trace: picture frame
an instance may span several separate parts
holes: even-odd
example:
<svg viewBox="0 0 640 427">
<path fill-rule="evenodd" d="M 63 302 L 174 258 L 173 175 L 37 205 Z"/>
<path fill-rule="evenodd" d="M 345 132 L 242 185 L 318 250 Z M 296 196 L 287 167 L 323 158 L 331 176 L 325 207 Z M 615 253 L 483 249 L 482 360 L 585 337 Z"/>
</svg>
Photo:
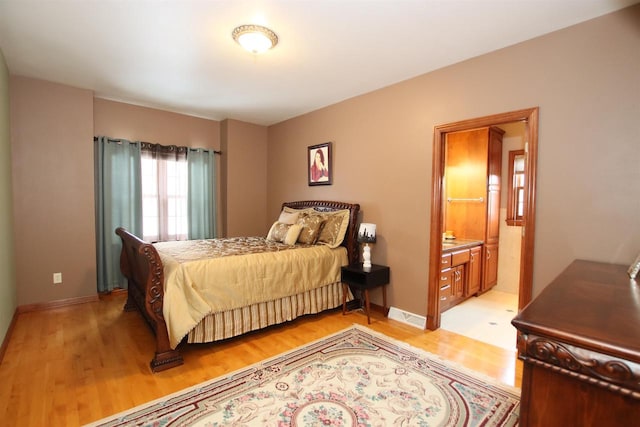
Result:
<svg viewBox="0 0 640 427">
<path fill-rule="evenodd" d="M 308 182 L 308 186 L 325 185 L 332 185 L 333 166 L 332 163 L 332 143 L 329 142 L 308 146 L 307 151 L 307 160 Z"/>
<path fill-rule="evenodd" d="M 636 279 L 637 274 L 640 270 L 640 253 L 636 258 L 635 260 L 630 266 L 628 270 L 628 274 L 631 279 Z"/>
</svg>

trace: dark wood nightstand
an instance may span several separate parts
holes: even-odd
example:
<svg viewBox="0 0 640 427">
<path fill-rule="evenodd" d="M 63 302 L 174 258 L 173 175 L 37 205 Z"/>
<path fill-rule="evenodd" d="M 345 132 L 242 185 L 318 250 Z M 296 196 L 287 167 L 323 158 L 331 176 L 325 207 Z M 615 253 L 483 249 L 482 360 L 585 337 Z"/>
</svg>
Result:
<svg viewBox="0 0 640 427">
<path fill-rule="evenodd" d="M 386 297 L 386 286 L 389 282 L 390 278 L 390 268 L 387 266 L 373 264 L 368 272 L 364 270 L 362 263 L 359 263 L 341 267 L 341 279 L 343 290 L 343 315 L 346 314 L 346 298 L 349 285 L 363 292 L 365 297 L 365 311 L 367 315 L 368 323 L 370 325 L 370 313 L 369 290 L 377 287 L 382 286 L 383 298 L 383 304 L 386 309 L 387 304 Z"/>
</svg>

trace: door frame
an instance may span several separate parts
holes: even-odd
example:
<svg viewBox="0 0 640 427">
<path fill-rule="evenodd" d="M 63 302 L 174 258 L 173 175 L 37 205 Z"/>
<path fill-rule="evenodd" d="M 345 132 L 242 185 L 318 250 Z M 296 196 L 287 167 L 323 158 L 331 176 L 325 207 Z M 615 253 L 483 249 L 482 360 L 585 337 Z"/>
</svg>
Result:
<svg viewBox="0 0 640 427">
<path fill-rule="evenodd" d="M 447 133 L 468 130 L 520 121 L 524 121 L 526 125 L 527 148 L 526 152 L 525 171 L 524 221 L 522 231 L 518 308 L 521 309 L 531 301 L 532 295 L 533 273 L 533 263 L 535 236 L 535 214 L 537 170 L 538 136 L 538 125 L 539 107 L 525 109 L 434 126 L 431 208 L 429 274 L 426 329 L 434 330 L 440 328 L 440 313 L 439 282 L 442 251 L 442 226 L 443 212 L 442 203 L 445 162 L 444 154 Z"/>
</svg>

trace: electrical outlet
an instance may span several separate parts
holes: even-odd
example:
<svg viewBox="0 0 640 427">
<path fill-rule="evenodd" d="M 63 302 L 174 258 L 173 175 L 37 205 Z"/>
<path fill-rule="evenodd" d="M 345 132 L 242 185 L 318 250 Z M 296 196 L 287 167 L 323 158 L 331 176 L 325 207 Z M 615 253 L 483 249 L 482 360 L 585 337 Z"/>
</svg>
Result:
<svg viewBox="0 0 640 427">
<path fill-rule="evenodd" d="M 60 272 L 56 273 L 53 273 L 53 284 L 58 284 L 62 283 L 62 273 Z"/>
</svg>

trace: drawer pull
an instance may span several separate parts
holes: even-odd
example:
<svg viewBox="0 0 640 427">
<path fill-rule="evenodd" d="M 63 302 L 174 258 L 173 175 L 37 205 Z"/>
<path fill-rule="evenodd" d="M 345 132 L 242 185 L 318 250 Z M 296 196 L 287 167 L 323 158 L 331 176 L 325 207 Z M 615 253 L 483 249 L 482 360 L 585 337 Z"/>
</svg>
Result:
<svg viewBox="0 0 640 427">
<path fill-rule="evenodd" d="M 441 297 L 440 299 L 441 301 L 445 301 L 448 299 L 445 297 Z"/>
</svg>

